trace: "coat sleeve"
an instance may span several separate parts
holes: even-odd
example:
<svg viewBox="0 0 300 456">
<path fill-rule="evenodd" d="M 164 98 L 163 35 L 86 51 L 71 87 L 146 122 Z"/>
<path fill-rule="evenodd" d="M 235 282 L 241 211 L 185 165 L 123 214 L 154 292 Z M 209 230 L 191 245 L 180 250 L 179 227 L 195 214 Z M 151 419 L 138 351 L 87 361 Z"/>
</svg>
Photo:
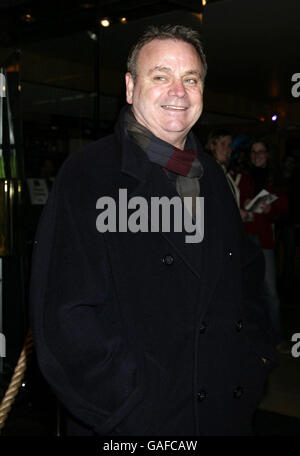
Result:
<svg viewBox="0 0 300 456">
<path fill-rule="evenodd" d="M 135 356 L 128 347 L 122 328 L 122 324 L 114 311 L 115 298 L 111 272 L 103 234 L 99 234 L 96 247 L 93 241 L 83 219 L 80 223 L 79 208 L 76 217 L 60 183 L 62 179 L 58 176 L 40 220 L 35 240 L 32 265 L 30 297 L 30 319 L 38 362 L 42 373 L 59 399 L 72 415 L 99 435 L 106 434 L 141 401 L 143 393 Z M 97 255 L 91 253 L 97 247 Z"/>
</svg>

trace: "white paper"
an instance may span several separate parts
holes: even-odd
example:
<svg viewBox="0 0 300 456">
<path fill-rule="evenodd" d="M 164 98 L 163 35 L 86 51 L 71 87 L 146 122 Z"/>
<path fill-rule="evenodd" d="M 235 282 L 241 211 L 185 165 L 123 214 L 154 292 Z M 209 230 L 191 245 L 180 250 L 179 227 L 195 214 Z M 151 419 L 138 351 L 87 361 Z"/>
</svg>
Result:
<svg viewBox="0 0 300 456">
<path fill-rule="evenodd" d="M 46 202 L 48 198 L 48 187 L 46 181 L 46 179 L 32 178 L 28 178 L 27 181 L 31 203 L 33 205 L 44 205 Z"/>
<path fill-rule="evenodd" d="M 263 213 L 263 210 L 262 205 L 265 204 L 270 204 L 279 198 L 275 195 L 270 193 L 267 190 L 263 189 L 245 206 L 245 210 L 257 213 Z"/>
</svg>

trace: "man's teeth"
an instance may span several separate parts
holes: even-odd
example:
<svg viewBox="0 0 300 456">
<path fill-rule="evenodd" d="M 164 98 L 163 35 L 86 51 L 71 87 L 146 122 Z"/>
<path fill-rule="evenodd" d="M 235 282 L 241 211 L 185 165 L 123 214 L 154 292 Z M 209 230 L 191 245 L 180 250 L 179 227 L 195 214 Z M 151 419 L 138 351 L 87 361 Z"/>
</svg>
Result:
<svg viewBox="0 0 300 456">
<path fill-rule="evenodd" d="M 168 105 L 165 105 L 161 106 L 165 109 L 178 110 L 179 110 L 183 111 L 187 109 L 186 107 L 180 107 Z"/>
</svg>

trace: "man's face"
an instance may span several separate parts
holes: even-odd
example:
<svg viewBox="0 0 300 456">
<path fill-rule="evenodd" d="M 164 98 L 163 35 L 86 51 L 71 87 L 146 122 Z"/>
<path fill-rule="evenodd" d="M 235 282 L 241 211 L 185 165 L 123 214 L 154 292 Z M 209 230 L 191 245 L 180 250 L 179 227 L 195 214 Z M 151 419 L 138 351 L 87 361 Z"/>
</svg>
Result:
<svg viewBox="0 0 300 456">
<path fill-rule="evenodd" d="M 229 161 L 231 156 L 232 150 L 232 137 L 228 135 L 224 136 L 217 139 L 212 146 L 212 151 L 215 158 L 219 163 L 223 164 L 227 164 Z"/>
<path fill-rule="evenodd" d="M 267 165 L 268 153 L 266 148 L 264 144 L 260 142 L 259 142 L 252 144 L 250 155 L 250 159 L 252 164 L 257 167 L 264 167 Z"/>
<path fill-rule="evenodd" d="M 189 131 L 201 115 L 203 106 L 203 97 L 202 66 L 200 58 L 192 45 L 185 42 L 173 40 L 159 40 L 155 39 L 141 48 L 137 61 L 137 77 L 135 84 L 130 73 L 126 73 L 126 90 L 127 102 L 132 105 L 132 109 L 137 121 L 148 129 L 156 136 L 173 145 L 182 149 Z"/>
</svg>

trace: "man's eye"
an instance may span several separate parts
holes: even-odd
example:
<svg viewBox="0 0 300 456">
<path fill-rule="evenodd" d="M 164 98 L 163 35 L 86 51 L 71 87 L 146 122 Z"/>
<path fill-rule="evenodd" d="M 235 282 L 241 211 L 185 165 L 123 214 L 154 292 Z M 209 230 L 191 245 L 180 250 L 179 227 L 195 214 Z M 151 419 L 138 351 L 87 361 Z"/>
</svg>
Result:
<svg viewBox="0 0 300 456">
<path fill-rule="evenodd" d="M 154 80 L 161 81 L 165 81 L 166 78 L 162 76 L 156 76 L 155 75 Z"/>
<path fill-rule="evenodd" d="M 185 82 L 187 82 L 189 84 L 197 84 L 198 80 L 193 78 L 188 78 L 190 79 L 186 79 Z"/>
</svg>

